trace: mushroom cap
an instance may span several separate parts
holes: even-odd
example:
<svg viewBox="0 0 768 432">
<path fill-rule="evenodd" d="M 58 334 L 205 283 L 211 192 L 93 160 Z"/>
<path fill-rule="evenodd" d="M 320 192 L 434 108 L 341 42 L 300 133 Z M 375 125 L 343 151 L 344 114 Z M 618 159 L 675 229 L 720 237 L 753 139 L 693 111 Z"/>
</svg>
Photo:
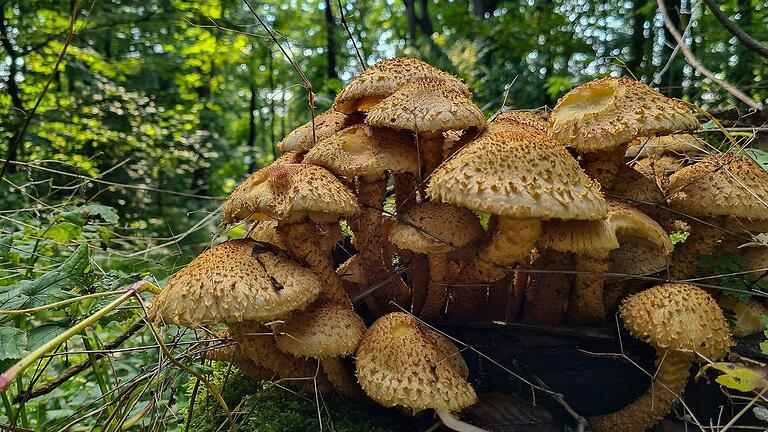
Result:
<svg viewBox="0 0 768 432">
<path fill-rule="evenodd" d="M 317 361 L 313 359 L 299 358 L 286 353 L 277 348 L 272 329 L 256 321 L 244 321 L 231 324 L 230 328 L 233 339 L 238 343 L 238 347 L 255 363 L 274 371 L 282 378 L 301 378 L 310 379 L 316 376 L 318 369 Z"/>
<path fill-rule="evenodd" d="M 606 214 L 606 205 L 597 183 L 589 179 L 566 149 L 538 133 L 532 133 L 527 128 L 515 131 L 499 132 L 482 137 L 461 149 L 450 159 L 444 162 L 431 176 L 427 190 L 432 199 L 475 210 L 512 218 L 567 219 L 577 219 L 592 220 L 604 218 Z"/>
<path fill-rule="evenodd" d="M 362 320 L 351 307 L 335 303 L 322 303 L 307 310 L 292 315 L 285 323 L 278 328 L 280 333 L 276 338 L 277 346 L 285 352 L 300 357 L 319 358 L 353 355 L 365 331 L 365 326 Z"/>
<path fill-rule="evenodd" d="M 403 221 L 398 222 L 391 228 L 389 236 L 391 242 L 400 248 L 424 254 L 441 254 L 450 252 L 457 248 L 463 247 L 479 237 L 483 231 L 478 218 L 474 213 L 467 209 L 443 203 L 430 201 L 411 208 L 401 216 Z"/>
<path fill-rule="evenodd" d="M 606 219 L 595 221 L 552 221 L 547 223 L 543 229 L 543 234 L 539 240 L 540 246 L 563 252 L 571 252 L 577 254 L 604 257 L 612 250 L 619 248 L 621 237 L 631 237 L 645 241 L 655 246 L 656 250 L 664 255 L 669 255 L 673 247 L 668 236 L 661 226 L 647 215 L 628 204 L 617 200 L 608 199 L 608 215 Z"/>
<path fill-rule="evenodd" d="M 222 224 L 228 224 L 244 220 L 279 220 L 288 223 L 300 222 L 309 219 L 321 223 L 331 222 L 337 219 L 356 215 L 359 211 L 357 199 L 350 189 L 340 182 L 331 172 L 319 166 L 306 164 L 273 164 L 254 173 L 239 185 L 237 189 L 228 197 L 223 207 Z"/>
<path fill-rule="evenodd" d="M 536 111 L 508 110 L 501 113 L 490 120 L 484 133 L 488 134 L 501 131 L 514 130 L 518 129 L 522 127 L 530 128 L 539 133 L 546 134 L 548 126 L 546 121 L 542 117 L 542 112 Z"/>
<path fill-rule="evenodd" d="M 281 250 L 286 251 L 289 249 L 288 248 L 283 235 L 277 231 L 278 221 L 272 220 L 255 221 L 249 231 L 249 238 L 250 238 L 258 242 L 266 243 L 274 246 Z"/>
<path fill-rule="evenodd" d="M 739 337 L 743 337 L 762 332 L 765 330 L 765 324 L 763 320 L 763 316 L 768 315 L 768 308 L 762 304 L 752 299 L 747 300 L 746 302 L 740 301 L 734 297 L 727 295 L 723 295 L 716 300 L 720 306 L 725 310 L 730 311 L 733 315 L 733 324 L 732 331 L 734 336 Z"/>
<path fill-rule="evenodd" d="M 723 357 L 733 344 L 728 324 L 719 306 L 711 296 L 700 288 L 686 284 L 663 284 L 638 293 L 626 299 L 621 307 L 621 316 L 625 326 L 632 335 L 649 343 L 657 349 L 677 349 L 694 351 L 713 361 Z"/>
<path fill-rule="evenodd" d="M 611 190 L 611 194 L 621 198 L 642 203 L 657 204 L 666 203 L 665 196 L 657 182 L 639 171 L 622 163 L 619 168 L 617 174 L 617 178 Z"/>
<path fill-rule="evenodd" d="M 448 360 L 451 356 L 443 344 L 447 341 L 435 342 L 434 332 L 423 326 L 412 316 L 404 313 L 394 312 L 379 318 L 365 333 L 356 354 L 357 376 L 363 390 L 374 400 L 385 407 L 400 406 L 410 409 L 415 413 L 425 409 L 431 409 L 449 411 L 459 411 L 475 403 L 477 399 L 475 392 L 453 363 Z"/>
<path fill-rule="evenodd" d="M 381 175 L 388 171 L 399 173 L 406 172 L 415 173 L 419 172 L 419 156 L 410 136 L 402 132 L 360 124 L 342 130 L 319 143 L 309 151 L 305 157 L 304 162 L 324 167 L 336 174 L 351 179 L 358 176 Z"/>
<path fill-rule="evenodd" d="M 169 278 L 165 288 L 152 302 L 148 314 L 157 322 L 172 323 L 189 327 L 247 320 L 271 320 L 283 317 L 292 311 L 304 308 L 317 298 L 322 286 L 316 275 L 287 256 L 263 243 L 259 243 L 250 239 L 229 240 L 202 253 L 181 270 Z"/>
<path fill-rule="evenodd" d="M 732 216 L 749 219 L 768 219 L 768 173 L 750 158 L 742 158 L 732 154 L 724 154 L 707 157 L 695 164 L 682 169 L 671 176 L 667 190 L 667 198 L 670 206 L 676 210 L 697 217 Z"/>
<path fill-rule="evenodd" d="M 470 96 L 469 89 L 459 78 L 438 69 L 420 60 L 413 58 L 395 58 L 381 61 L 363 71 L 338 94 L 335 100 L 335 109 L 348 113 L 359 111 L 365 111 L 371 106 L 384 98 L 389 96 L 406 84 L 420 79 L 431 78 L 440 80 L 466 97 Z"/>
<path fill-rule="evenodd" d="M 313 123 L 311 119 L 306 123 L 286 135 L 277 145 L 281 152 L 298 151 L 305 151 L 310 149 L 317 143 L 331 136 L 338 131 L 344 128 L 360 122 L 364 119 L 359 115 L 349 115 L 332 108 L 315 116 L 314 126 L 315 130 L 314 137 L 312 131 L 313 127 Z"/>
<path fill-rule="evenodd" d="M 611 251 L 609 255 L 609 272 L 627 275 L 632 275 L 645 276 L 657 273 L 664 270 L 668 264 L 668 258 L 663 254 L 659 253 L 659 248 L 644 240 L 633 238 L 625 238 L 620 240 L 620 247 Z M 612 277 L 606 279 L 624 279 L 624 277 Z"/>
<path fill-rule="evenodd" d="M 641 82 L 627 78 L 608 77 L 582 84 L 570 91 L 559 100 L 552 112 L 549 119 L 551 137 L 569 148 L 573 148 L 580 152 L 590 152 L 607 151 L 628 143 L 634 138 L 640 136 L 666 135 L 679 130 L 692 130 L 698 128 L 699 124 L 690 108 L 678 101 L 666 97 Z"/>
<path fill-rule="evenodd" d="M 462 130 L 473 128 L 480 130 L 486 127 L 486 122 L 483 114 L 467 95 L 446 84 L 443 80 L 435 79 L 422 79 L 405 85 L 370 109 L 365 121 L 367 124 L 399 130 L 407 130 L 419 133 L 436 133 L 452 130 Z"/>
<path fill-rule="evenodd" d="M 638 137 L 633 140 L 627 149 L 626 153 L 626 157 L 633 158 L 645 158 L 665 155 L 682 156 L 696 155 L 703 152 L 708 146 L 704 141 L 690 134 L 673 134 L 669 135 L 646 137 Z"/>
<path fill-rule="evenodd" d="M 339 277 L 344 281 L 356 284 L 362 284 L 366 283 L 365 273 L 359 255 L 356 254 L 349 258 L 338 267 L 336 271 Z"/>
<path fill-rule="evenodd" d="M 438 349 L 445 360 L 458 374 L 466 380 L 469 374 L 469 369 L 459 350 L 450 339 L 436 331 L 430 330 L 425 333 L 426 335 L 434 346 Z"/>
</svg>

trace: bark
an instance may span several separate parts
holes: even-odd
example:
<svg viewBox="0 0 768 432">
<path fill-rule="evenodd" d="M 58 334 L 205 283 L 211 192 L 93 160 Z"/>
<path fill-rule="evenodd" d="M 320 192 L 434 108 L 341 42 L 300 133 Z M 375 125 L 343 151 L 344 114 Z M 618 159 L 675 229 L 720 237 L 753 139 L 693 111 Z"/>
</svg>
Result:
<svg viewBox="0 0 768 432">
<path fill-rule="evenodd" d="M 428 0 L 419 0 L 419 8 L 420 16 L 418 20 L 419 25 L 422 32 L 425 37 L 430 38 L 434 31 L 431 20 L 428 10 Z"/>
<path fill-rule="evenodd" d="M 21 56 L 11 41 L 6 23 L 5 8 L 5 2 L 0 5 L 0 44 L 6 52 L 10 61 L 8 77 L 6 84 L 8 93 L 11 98 L 11 102 L 14 109 L 21 120 L 14 125 L 14 132 L 9 142 L 7 156 L 8 162 L 16 161 L 19 149 L 15 144 L 18 139 L 19 130 L 24 119 L 24 115 L 25 111 L 18 82 L 16 77 L 19 72 L 17 62 Z M 9 170 L 15 171 L 15 165 L 10 165 Z"/>
<path fill-rule="evenodd" d="M 257 164 L 257 160 L 256 156 L 257 152 L 256 143 L 257 132 L 256 115 L 256 108 L 257 90 L 254 82 L 252 80 L 249 84 L 250 95 L 249 104 L 249 128 L 248 132 L 247 145 L 252 157 L 249 167 L 249 172 L 253 172 L 256 168 Z"/>
<path fill-rule="evenodd" d="M 338 79 L 339 77 L 337 70 L 337 63 L 336 59 L 338 51 L 338 44 L 335 33 L 336 25 L 331 4 L 331 0 L 325 0 L 325 12 L 326 34 L 326 41 L 327 75 L 327 79 Z M 335 95 L 335 91 L 329 90 L 330 97 L 333 98 Z"/>
<path fill-rule="evenodd" d="M 406 10 L 408 33 L 411 45 L 414 46 L 416 45 L 417 33 L 417 18 L 416 16 L 414 0 L 404 0 Z"/>
</svg>

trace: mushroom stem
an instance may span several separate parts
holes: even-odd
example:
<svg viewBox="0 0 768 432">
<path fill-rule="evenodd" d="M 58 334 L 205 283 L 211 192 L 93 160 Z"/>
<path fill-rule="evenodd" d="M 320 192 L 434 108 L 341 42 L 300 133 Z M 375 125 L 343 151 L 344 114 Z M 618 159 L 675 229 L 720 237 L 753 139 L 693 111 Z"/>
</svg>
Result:
<svg viewBox="0 0 768 432">
<path fill-rule="evenodd" d="M 309 222 L 284 225 L 279 223 L 278 228 L 285 236 L 291 254 L 306 261 L 310 267 L 325 285 L 319 296 L 319 299 L 341 302 L 349 302 L 338 275 L 337 275 L 330 250 L 323 250 L 316 233 Z"/>
<path fill-rule="evenodd" d="M 238 322 L 230 325 L 232 339 L 237 342 L 244 353 L 255 363 L 276 372 L 283 378 L 292 377 L 311 377 L 315 375 L 316 363 L 294 357 L 279 350 L 276 345 L 272 330 L 260 323 L 253 321 Z"/>
<path fill-rule="evenodd" d="M 364 399 L 365 395 L 361 388 L 354 377 L 345 367 L 342 360 L 337 357 L 329 357 L 320 360 L 320 363 L 328 379 L 341 394 L 353 399 Z"/>
<path fill-rule="evenodd" d="M 488 432 L 487 430 L 470 424 L 462 421 L 457 418 L 447 411 L 443 410 L 436 410 L 436 413 L 440 419 L 444 426 L 452 430 L 460 432 Z"/>
<path fill-rule="evenodd" d="M 718 242 L 722 236 L 722 231 L 716 227 L 702 223 L 691 221 L 691 230 L 687 239 L 681 244 L 676 246 L 672 256 L 670 268 L 670 276 L 672 280 L 682 280 L 687 279 L 693 276 L 697 269 L 700 256 L 711 254 L 716 247 Z M 717 222 L 713 219 L 706 222 Z"/>
<path fill-rule="evenodd" d="M 568 309 L 568 318 L 572 323 L 581 324 L 588 324 L 604 322 L 606 318 L 603 296 L 604 278 L 604 273 L 608 271 L 609 261 L 607 256 L 601 257 L 578 254 L 576 258 L 576 269 L 580 272 L 586 272 L 577 274 Z"/>
<path fill-rule="evenodd" d="M 418 135 L 417 145 L 422 159 L 422 164 L 424 167 L 424 171 L 422 180 L 428 176 L 440 165 L 443 160 L 443 144 L 444 140 L 441 132 L 429 134 L 423 133 Z"/>
<path fill-rule="evenodd" d="M 415 177 L 412 173 L 404 172 L 402 173 L 394 173 L 394 183 L 395 205 L 396 212 L 398 215 L 402 215 L 416 204 L 416 189 L 418 184 Z"/>
<path fill-rule="evenodd" d="M 645 281 L 641 279 L 629 279 L 627 280 L 619 281 L 605 285 L 603 292 L 604 303 L 607 315 L 610 316 L 615 315 L 619 310 L 622 301 L 627 297 L 640 291 L 644 288 Z"/>
<path fill-rule="evenodd" d="M 407 273 L 411 287 L 412 295 L 412 313 L 417 316 L 421 316 L 420 315 L 425 303 L 429 288 L 429 278 L 430 274 L 429 265 L 429 260 L 426 255 L 418 254 L 414 254 L 411 268 Z"/>
<path fill-rule="evenodd" d="M 623 164 L 627 145 L 625 144 L 617 147 L 609 152 L 587 153 L 583 155 L 584 159 L 584 170 L 587 175 L 598 182 L 601 186 L 603 190 L 608 190 L 612 188 L 621 164 Z"/>
<path fill-rule="evenodd" d="M 518 276 L 527 277 L 528 281 L 524 296 L 525 301 L 523 309 L 523 321 L 530 324 L 551 325 L 558 325 L 564 323 L 565 313 L 572 283 L 572 276 L 566 273 L 557 273 L 557 271 L 567 271 L 574 268 L 574 262 L 572 254 L 560 252 L 549 249 L 538 251 L 531 261 L 531 268 L 556 271 L 551 273 L 540 273 L 536 272 L 524 273 L 518 273 Z"/>
<path fill-rule="evenodd" d="M 383 230 L 382 208 L 386 193 L 386 181 L 382 176 L 375 179 L 368 179 L 360 177 L 358 185 L 358 199 L 361 205 L 361 214 L 354 223 L 353 228 L 355 235 L 355 245 L 358 250 L 366 281 L 367 287 L 387 278 L 391 266 L 386 262 L 382 246 Z M 402 307 L 407 307 L 410 296 L 407 286 L 398 277 L 378 288 L 373 296 L 366 296 L 366 304 L 374 315 L 379 315 L 382 308 L 387 309 L 389 301 L 394 301 Z"/>
<path fill-rule="evenodd" d="M 428 255 L 430 280 L 424 305 L 421 311 L 421 317 L 428 320 L 439 318 L 445 308 L 447 300 L 447 287 L 445 283 L 448 269 L 448 258 L 447 254 L 433 254 Z"/>
<path fill-rule="evenodd" d="M 643 432 L 651 428 L 664 418 L 670 412 L 675 400 L 683 394 L 689 375 L 689 370 L 694 354 L 678 351 L 669 350 L 657 352 L 657 371 L 651 387 L 637 400 L 621 410 L 611 414 L 589 418 L 589 430 L 593 432 L 612 432 L 616 431 L 629 432 Z"/>
<path fill-rule="evenodd" d="M 506 273 L 501 267 L 509 266 L 524 260 L 529 256 L 542 232 L 541 221 L 537 219 L 516 219 L 505 217 L 499 217 L 498 229 L 489 242 L 479 253 L 472 267 L 468 270 L 467 277 L 473 280 L 490 283 L 501 279 Z"/>
</svg>

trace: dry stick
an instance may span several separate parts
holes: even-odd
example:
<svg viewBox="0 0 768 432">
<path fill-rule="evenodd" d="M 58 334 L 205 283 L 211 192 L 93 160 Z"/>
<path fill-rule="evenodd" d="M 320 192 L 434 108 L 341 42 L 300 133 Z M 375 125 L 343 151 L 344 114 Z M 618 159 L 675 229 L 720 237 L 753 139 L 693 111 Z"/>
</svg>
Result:
<svg viewBox="0 0 768 432">
<path fill-rule="evenodd" d="M 359 49 L 351 31 L 346 21 L 342 0 L 338 0 L 338 5 L 340 13 L 341 18 L 341 22 L 343 26 L 346 30 L 348 34 L 350 40 L 353 46 L 359 62 L 360 62 L 361 67 L 364 71 L 367 67 L 367 65 Z"/>
<path fill-rule="evenodd" d="M 34 106 L 27 116 L 20 132 L 16 139 L 9 148 L 7 157 L 0 173 L 0 180 L 2 180 L 10 164 L 9 162 L 10 158 L 23 139 L 31 121 L 55 77 L 58 72 L 60 64 L 71 42 L 77 33 L 74 28 L 78 13 L 79 5 L 79 0 L 73 0 L 70 13 L 70 19 L 67 36 L 49 77 L 37 99 Z"/>
<path fill-rule="evenodd" d="M 757 110 L 763 110 L 763 106 L 742 92 L 731 84 L 718 78 L 709 70 L 701 64 L 691 51 L 683 39 L 676 27 L 672 22 L 666 10 L 666 6 L 663 0 L 657 0 L 659 10 L 664 20 L 665 25 L 670 33 L 675 39 L 689 64 L 715 83 L 719 85 L 732 95 L 750 107 Z"/>
<path fill-rule="evenodd" d="M 763 57 L 768 58 L 768 46 L 753 38 L 743 30 L 740 28 L 723 13 L 719 7 L 718 3 L 714 0 L 703 0 L 718 21 L 748 48 Z"/>
</svg>

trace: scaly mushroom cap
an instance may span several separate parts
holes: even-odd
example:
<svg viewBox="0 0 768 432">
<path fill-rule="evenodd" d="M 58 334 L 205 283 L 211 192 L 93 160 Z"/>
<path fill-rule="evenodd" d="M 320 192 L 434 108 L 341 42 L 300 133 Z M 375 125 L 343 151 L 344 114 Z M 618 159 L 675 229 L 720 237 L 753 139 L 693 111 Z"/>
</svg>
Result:
<svg viewBox="0 0 768 432">
<path fill-rule="evenodd" d="M 622 239 L 620 247 L 611 251 L 609 255 L 610 262 L 609 267 L 609 272 L 627 275 L 632 275 L 645 276 L 660 272 L 666 268 L 668 264 L 668 258 L 663 254 L 659 253 L 659 248 L 643 240 L 637 239 Z M 621 277 L 611 278 L 612 279 L 621 279 Z"/>
<path fill-rule="evenodd" d="M 440 351 L 445 360 L 460 376 L 466 380 L 469 374 L 469 369 L 459 350 L 453 342 L 445 336 L 435 331 L 429 330 L 426 335 L 434 346 Z"/>
<path fill-rule="evenodd" d="M 381 61 L 365 70 L 344 88 L 337 96 L 335 100 L 335 108 L 343 112 L 350 113 L 357 111 L 365 111 L 383 99 L 389 96 L 406 84 L 425 78 L 431 78 L 440 80 L 466 97 L 470 96 L 468 87 L 458 78 L 417 59 L 411 58 L 395 58 Z"/>
<path fill-rule="evenodd" d="M 317 143 L 331 136 L 338 131 L 344 128 L 360 122 L 364 119 L 359 115 L 349 115 L 332 108 L 316 116 L 315 117 L 314 125 L 315 129 L 314 138 L 312 133 L 313 123 L 311 119 L 306 123 L 286 135 L 277 145 L 281 152 L 298 151 L 305 151 L 310 149 Z"/>
<path fill-rule="evenodd" d="M 668 236 L 661 226 L 647 215 L 628 204 L 617 200 L 608 199 L 608 216 L 605 220 L 593 221 L 550 221 L 543 227 L 543 234 L 539 240 L 540 246 L 563 252 L 570 252 L 578 254 L 602 257 L 620 246 L 619 238 L 628 236 L 641 239 L 652 244 L 664 255 L 669 255 L 672 250 L 672 244 Z"/>
<path fill-rule="evenodd" d="M 172 323 L 188 327 L 251 320 L 271 320 L 283 317 L 292 311 L 304 308 L 317 298 L 322 285 L 313 272 L 303 267 L 282 253 L 250 239 L 226 241 L 204 252 L 168 280 L 165 289 L 153 300 L 148 313 L 151 318 L 160 323 Z"/>
<path fill-rule="evenodd" d="M 566 149 L 543 136 L 521 129 L 488 135 L 470 143 L 441 165 L 431 176 L 427 190 L 432 199 L 475 210 L 518 219 L 532 218 L 547 219 L 577 219 L 592 220 L 604 218 L 606 214 L 606 205 L 597 183 L 589 179 Z"/>
<path fill-rule="evenodd" d="M 731 153 L 707 157 L 695 164 L 682 169 L 671 176 L 667 190 L 669 203 L 671 207 L 686 214 L 697 217 L 720 216 L 724 215 L 750 219 L 768 219 L 768 173 L 751 159 L 739 157 Z"/>
<path fill-rule="evenodd" d="M 256 221 L 249 231 L 249 237 L 256 241 L 270 244 L 284 251 L 288 251 L 288 247 L 285 241 L 285 237 L 277 230 L 278 226 L 278 221 L 274 220 L 264 220 L 262 221 Z M 323 250 L 330 250 L 334 248 L 337 243 L 344 240 L 344 235 L 338 223 L 330 223 L 328 224 L 318 224 L 316 227 L 318 236 L 320 239 L 320 245 Z"/>
<path fill-rule="evenodd" d="M 666 203 L 665 197 L 657 182 L 639 171 L 626 165 L 620 165 L 616 180 L 611 190 L 611 194 L 621 198 L 642 203 L 657 204 Z"/>
<path fill-rule="evenodd" d="M 434 133 L 452 130 L 462 130 L 473 128 L 480 130 L 485 128 L 486 124 L 484 116 L 467 95 L 446 84 L 443 80 L 435 79 L 423 79 L 406 85 L 370 109 L 365 121 L 367 124 L 399 130 L 407 130 L 419 133 Z"/>
<path fill-rule="evenodd" d="M 733 324 L 732 331 L 734 336 L 739 337 L 744 337 L 765 331 L 765 324 L 763 320 L 763 316 L 768 315 L 768 308 L 751 298 L 745 302 L 741 301 L 732 296 L 722 295 L 717 301 L 721 308 L 733 314 Z"/>
<path fill-rule="evenodd" d="M 419 157 L 411 137 L 404 133 L 388 129 L 361 124 L 349 127 L 320 142 L 307 153 L 303 162 L 324 167 L 336 174 L 351 179 L 357 176 L 380 175 L 388 171 L 399 173 L 406 172 L 415 173 L 419 172 Z"/>
<path fill-rule="evenodd" d="M 626 156 L 630 158 L 645 158 L 665 155 L 682 156 L 694 155 L 704 152 L 708 145 L 702 140 L 690 134 L 672 134 L 655 137 L 639 137 L 635 138 L 627 149 Z"/>
<path fill-rule="evenodd" d="M 360 211 L 355 195 L 330 172 L 324 168 L 315 165 L 303 164 L 282 164 L 268 166 L 256 172 L 244 181 L 228 198 L 223 207 L 222 224 L 228 224 L 244 220 L 280 220 L 290 223 L 303 221 L 309 219 L 319 223 L 333 222 L 337 219 L 356 215 Z"/>
<path fill-rule="evenodd" d="M 367 281 L 364 276 L 364 269 L 363 269 L 358 255 L 353 255 L 338 267 L 337 272 L 338 275 L 343 281 L 355 284 L 363 284 Z"/>
<path fill-rule="evenodd" d="M 400 248 L 424 254 L 443 254 L 464 246 L 478 238 L 482 233 L 482 228 L 476 215 L 467 209 L 432 201 L 414 207 L 406 212 L 402 217 L 403 221 L 397 223 L 391 228 L 389 236 L 391 242 Z"/>
<path fill-rule="evenodd" d="M 550 130 L 550 137 L 568 147 L 573 148 L 580 152 L 590 152 L 607 151 L 629 142 L 635 137 L 642 136 L 664 135 L 680 130 L 692 130 L 698 128 L 699 124 L 693 114 L 692 110 L 680 102 L 666 97 L 641 82 L 627 78 L 607 77 L 580 85 L 566 94 L 558 101 L 549 118 Z"/>
<path fill-rule="evenodd" d="M 324 303 L 302 312 L 297 313 L 286 320 L 285 324 L 278 327 L 280 333 L 276 338 L 278 347 L 285 352 L 300 357 L 322 358 L 351 355 L 356 350 L 365 330 L 365 326 L 361 318 L 349 307 L 334 303 Z"/>
<path fill-rule="evenodd" d="M 416 318 L 404 313 L 394 312 L 379 318 L 368 330 L 363 337 L 356 355 L 357 375 L 363 390 L 374 400 L 385 407 L 400 406 L 410 409 L 415 413 L 427 409 L 434 409 L 440 411 L 459 411 L 475 403 L 477 399 L 474 391 L 452 362 L 448 360 L 451 356 L 445 348 L 444 342 L 435 342 L 434 334 L 418 322 Z"/>
<path fill-rule="evenodd" d="M 621 316 L 625 326 L 632 335 L 649 343 L 657 349 L 674 349 L 694 351 L 713 361 L 723 357 L 733 344 L 728 324 L 719 306 L 709 294 L 694 286 L 686 284 L 665 284 L 657 286 L 634 295 L 625 300 L 621 308 Z"/>
<path fill-rule="evenodd" d="M 535 131 L 543 134 L 547 134 L 547 123 L 542 117 L 540 111 L 521 111 L 509 110 L 501 113 L 492 119 L 488 124 L 487 128 L 483 133 L 488 134 L 501 131 L 514 130 L 524 127 L 533 129 Z"/>
</svg>

